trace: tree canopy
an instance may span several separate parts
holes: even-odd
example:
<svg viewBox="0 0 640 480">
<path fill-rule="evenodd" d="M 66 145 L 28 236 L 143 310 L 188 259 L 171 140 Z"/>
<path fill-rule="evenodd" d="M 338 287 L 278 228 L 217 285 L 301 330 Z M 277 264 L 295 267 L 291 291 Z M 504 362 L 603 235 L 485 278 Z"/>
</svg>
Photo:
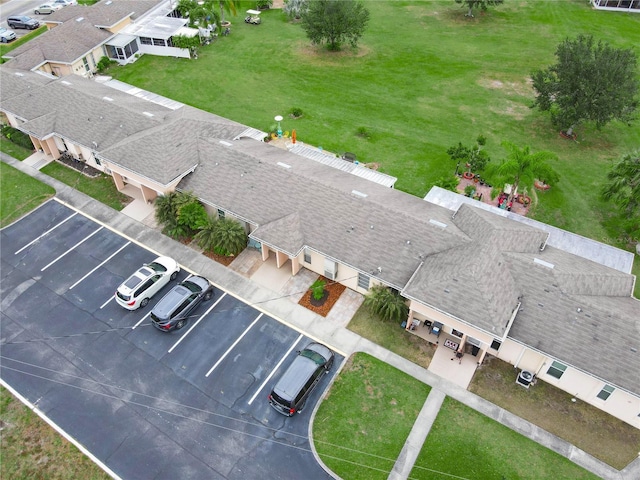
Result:
<svg viewBox="0 0 640 480">
<path fill-rule="evenodd" d="M 556 53 L 557 63 L 543 70 L 538 70 L 532 73 L 533 87 L 536 92 L 536 99 L 533 106 L 538 107 L 543 111 L 550 111 L 553 124 L 561 128 L 571 136 L 576 125 L 584 121 L 593 121 L 598 129 L 615 119 L 628 122 L 634 119 L 638 103 L 639 82 L 637 68 L 637 59 L 633 49 L 617 49 L 602 41 L 596 42 L 591 35 L 580 35 L 575 40 L 566 38 L 557 48 Z"/>
<path fill-rule="evenodd" d="M 468 12 L 464 16 L 473 17 L 473 9 L 480 9 L 483 11 L 487 11 L 488 7 L 502 4 L 505 0 L 455 0 L 456 3 L 460 4 L 464 7 L 468 8 Z"/>
<path fill-rule="evenodd" d="M 329 50 L 334 51 L 340 50 L 342 44 L 347 41 L 355 48 L 363 34 L 370 17 L 369 12 L 362 3 L 355 0 L 316 0 L 308 2 L 308 9 L 301 11 L 301 18 L 302 26 L 313 45 L 326 43 Z"/>
<path fill-rule="evenodd" d="M 490 161 L 489 155 L 481 147 L 485 145 L 486 139 L 483 135 L 479 135 L 476 141 L 476 145 L 469 147 L 463 145 L 460 141 L 457 146 L 450 147 L 447 151 L 447 153 L 453 161 L 457 162 L 456 173 L 458 173 L 458 168 L 461 162 L 464 163 L 468 171 L 478 173 L 482 172 Z"/>
<path fill-rule="evenodd" d="M 540 180 L 549 185 L 554 185 L 560 178 L 547 161 L 558 159 L 554 153 L 547 151 L 541 151 L 536 153 L 532 153 L 529 146 L 521 148 L 510 142 L 504 141 L 501 145 L 508 151 L 508 155 L 497 168 L 497 173 L 504 178 L 509 179 L 512 183 L 511 193 L 508 200 L 511 201 L 519 186 L 523 186 L 532 187 L 536 179 Z"/>
<path fill-rule="evenodd" d="M 613 202 L 620 208 L 625 218 L 624 227 L 628 234 L 640 241 L 640 149 L 634 152 L 626 155 L 617 163 L 612 167 L 607 176 L 607 182 L 604 187 L 602 193 L 604 198 Z"/>
</svg>

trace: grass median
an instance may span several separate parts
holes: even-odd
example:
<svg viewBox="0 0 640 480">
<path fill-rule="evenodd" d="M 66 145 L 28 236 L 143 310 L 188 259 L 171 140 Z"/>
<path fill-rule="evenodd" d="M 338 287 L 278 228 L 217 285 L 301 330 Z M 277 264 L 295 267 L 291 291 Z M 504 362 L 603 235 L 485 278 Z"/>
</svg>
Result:
<svg viewBox="0 0 640 480">
<path fill-rule="evenodd" d="M 29 212 L 48 199 L 55 195 L 55 190 L 51 187 L 21 172 L 10 165 L 0 162 L 0 228 L 6 226 Z"/>
</svg>

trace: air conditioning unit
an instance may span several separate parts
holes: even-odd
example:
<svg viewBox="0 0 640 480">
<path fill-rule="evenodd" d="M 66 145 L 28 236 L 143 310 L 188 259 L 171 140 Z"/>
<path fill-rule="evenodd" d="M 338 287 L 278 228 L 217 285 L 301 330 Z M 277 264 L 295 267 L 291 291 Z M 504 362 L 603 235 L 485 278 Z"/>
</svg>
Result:
<svg viewBox="0 0 640 480">
<path fill-rule="evenodd" d="M 338 263 L 328 259 L 325 259 L 324 266 L 324 276 L 329 279 L 332 280 L 336 280 L 338 272 Z"/>
<path fill-rule="evenodd" d="M 516 383 L 528 389 L 530 387 L 534 380 L 534 374 L 531 372 L 524 370 L 522 370 L 518 375 L 516 381 Z"/>
</svg>

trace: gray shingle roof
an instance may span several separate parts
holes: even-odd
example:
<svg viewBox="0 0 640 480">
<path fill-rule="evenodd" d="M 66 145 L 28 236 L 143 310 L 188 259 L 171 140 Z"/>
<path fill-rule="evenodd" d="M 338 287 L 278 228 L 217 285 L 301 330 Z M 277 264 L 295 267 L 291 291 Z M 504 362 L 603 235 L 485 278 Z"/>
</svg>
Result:
<svg viewBox="0 0 640 480">
<path fill-rule="evenodd" d="M 206 203 L 225 209 L 257 226 L 252 237 L 295 255 L 306 246 L 402 290 L 408 296 L 457 317 L 499 337 L 518 302 L 523 303 L 507 336 L 637 394 L 640 390 L 640 325 L 639 302 L 631 298 L 634 276 L 551 245 L 539 250 L 550 231 L 468 205 L 461 205 L 454 217 L 452 210 L 332 168 L 261 142 L 245 138 L 233 141 L 247 127 L 187 106 L 173 110 L 79 77 L 52 80 L 27 71 L 20 78 L 4 66 L 0 68 L 2 109 L 27 120 L 24 126 L 44 135 L 54 132 L 86 145 L 97 138 L 102 156 L 163 183 L 197 165 L 197 169 L 178 184 L 181 190 L 191 190 Z"/>
<path fill-rule="evenodd" d="M 585 295 L 575 294 L 564 287 L 573 288 L 569 270 L 598 273 L 603 267 L 593 262 L 547 247 L 555 260 L 562 255 L 568 262 L 557 263 L 553 269 L 535 264 L 525 255 L 509 255 L 509 267 L 518 286 L 524 293 L 521 308 L 509 333 L 509 337 L 539 350 L 563 362 L 590 373 L 630 392 L 640 393 L 640 311 L 640 301 L 630 297 L 628 289 L 625 296 L 608 296 L 609 284 L 619 283 L 605 274 L 599 277 L 603 284 L 601 291 Z M 634 277 L 618 272 L 620 279 L 624 281 Z M 580 282 L 582 276 L 578 273 L 576 282 Z"/>
<path fill-rule="evenodd" d="M 128 16 L 135 20 L 166 0 L 102 0 L 90 6 L 80 5 L 68 6 L 57 11 L 48 17 L 46 21 L 53 22 L 67 22 L 80 17 L 87 19 L 89 23 L 95 26 L 110 27 L 117 23 Z"/>
<path fill-rule="evenodd" d="M 68 22 L 50 30 L 9 52 L 5 56 L 20 60 L 20 68 L 31 70 L 46 61 L 59 63 L 70 64 L 78 60 L 114 35 L 110 32 L 97 28 L 87 21 L 86 19 L 80 22 Z"/>
</svg>

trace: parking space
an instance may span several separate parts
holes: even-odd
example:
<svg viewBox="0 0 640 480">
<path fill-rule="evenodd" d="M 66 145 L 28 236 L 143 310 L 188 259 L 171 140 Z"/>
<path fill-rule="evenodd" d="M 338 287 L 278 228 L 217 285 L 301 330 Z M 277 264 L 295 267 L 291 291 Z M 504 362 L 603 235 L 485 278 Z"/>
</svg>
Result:
<svg viewBox="0 0 640 480">
<path fill-rule="evenodd" d="M 242 479 L 268 475 L 272 478 L 330 478 L 315 461 L 307 436 L 312 409 L 331 380 L 328 374 L 300 414 L 290 418 L 280 415 L 269 406 L 266 394 L 300 349 L 312 340 L 273 318 L 216 287 L 213 298 L 203 302 L 191 313 L 186 327 L 165 334 L 152 326 L 149 314 L 154 305 L 176 284 L 170 281 L 144 308 L 130 312 L 112 300 L 116 288 L 139 266 L 154 259 L 157 255 L 55 201 L 49 201 L 29 216 L 0 231 L 1 263 L 0 371 L 2 379 L 18 391 L 122 478 L 208 478 Z M 182 270 L 176 281 L 182 281 L 191 273 Z M 336 366 L 344 359 L 337 355 Z"/>
</svg>

